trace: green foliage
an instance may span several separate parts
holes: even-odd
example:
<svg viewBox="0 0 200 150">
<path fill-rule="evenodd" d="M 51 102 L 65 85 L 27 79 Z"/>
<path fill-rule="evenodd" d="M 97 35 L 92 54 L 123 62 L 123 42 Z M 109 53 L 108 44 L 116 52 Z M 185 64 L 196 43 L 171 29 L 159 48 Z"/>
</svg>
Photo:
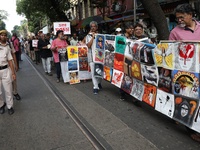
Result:
<svg viewBox="0 0 200 150">
<path fill-rule="evenodd" d="M 7 11 L 4 10 L 0 10 L 0 20 L 6 20 L 8 16 L 8 15 Z"/>
<path fill-rule="evenodd" d="M 0 20 L 0 30 L 5 30 L 6 26 L 6 24 L 4 23 L 5 22 Z"/>
</svg>

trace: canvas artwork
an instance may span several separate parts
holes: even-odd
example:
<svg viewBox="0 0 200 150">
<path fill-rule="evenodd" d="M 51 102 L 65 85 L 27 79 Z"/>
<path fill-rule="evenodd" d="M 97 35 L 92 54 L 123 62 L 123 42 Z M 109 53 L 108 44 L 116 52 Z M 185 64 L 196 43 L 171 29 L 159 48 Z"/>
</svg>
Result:
<svg viewBox="0 0 200 150">
<path fill-rule="evenodd" d="M 130 94 L 131 95 L 138 100 L 142 101 L 142 97 L 144 92 L 144 86 L 143 82 L 142 82 L 138 80 L 133 78 L 133 85 L 132 90 Z"/>
<path fill-rule="evenodd" d="M 95 49 L 94 53 L 95 51 L 95 55 L 92 56 L 94 56 L 93 61 L 94 59 L 94 62 L 98 63 L 102 63 L 103 65 L 104 61 L 104 56 L 105 58 L 104 53 L 105 51 L 102 49 Z"/>
<path fill-rule="evenodd" d="M 102 64 L 96 63 L 94 65 L 94 76 L 96 77 L 103 78 L 104 71 L 103 66 Z"/>
<path fill-rule="evenodd" d="M 131 66 L 131 76 L 139 80 L 142 80 L 141 67 L 140 63 L 134 60 L 133 59 Z"/>
<path fill-rule="evenodd" d="M 179 95 L 180 95 L 193 98 L 199 98 L 199 74 L 197 73 L 192 73 L 183 71 L 173 70 L 172 73 L 172 78 L 173 80 L 172 85 L 174 94 Z"/>
<path fill-rule="evenodd" d="M 175 58 L 175 68 L 176 70 L 180 70 L 192 72 L 199 72 L 199 61 L 198 63 L 199 59 L 198 48 L 198 44 L 194 43 L 185 43 L 181 42 L 181 44 L 180 42 L 174 51 L 176 60 Z"/>
<path fill-rule="evenodd" d="M 113 66 L 114 64 L 113 68 L 114 66 L 114 69 L 121 71 L 123 71 L 124 59 L 124 55 L 117 53 L 115 53 L 114 62 Z"/>
<path fill-rule="evenodd" d="M 171 74 L 172 76 L 171 72 L 172 72 L 171 70 L 160 67 L 158 67 L 159 78 L 158 83 L 158 89 L 162 90 L 169 93 L 172 93 L 172 78 Z"/>
<path fill-rule="evenodd" d="M 115 36 L 113 35 L 105 35 L 105 50 L 107 50 L 111 52 L 114 52 L 115 50 Z"/>
<path fill-rule="evenodd" d="M 173 119 L 180 122 L 189 127 L 192 125 L 194 117 L 195 116 L 198 105 L 198 101 L 194 99 L 188 98 L 177 96 L 175 96 L 175 110 L 174 114 Z"/>
<path fill-rule="evenodd" d="M 117 53 L 124 54 L 125 49 L 126 45 L 126 38 L 123 36 L 116 36 L 115 48 L 115 52 Z"/>
<path fill-rule="evenodd" d="M 79 69 L 78 64 L 78 60 L 69 60 L 68 63 L 68 70 L 71 71 L 77 71 Z"/>
<path fill-rule="evenodd" d="M 59 58 L 60 62 L 63 62 L 68 61 L 68 57 L 66 48 L 62 48 L 64 49 L 60 49 L 58 50 Z"/>
<path fill-rule="evenodd" d="M 80 80 L 78 75 L 78 71 L 74 72 L 69 72 L 69 76 L 70 80 L 69 83 L 72 84 L 80 83 Z"/>
<path fill-rule="evenodd" d="M 94 48 L 104 50 L 105 46 L 105 36 L 100 34 L 97 34 L 95 37 L 96 43 L 96 47 Z"/>
<path fill-rule="evenodd" d="M 123 72 L 115 69 L 113 69 L 112 81 L 111 82 L 112 84 L 120 88 L 121 86 L 122 81 L 124 74 Z"/>
<path fill-rule="evenodd" d="M 158 81 L 158 70 L 156 66 L 149 66 L 141 64 L 141 69 L 143 81 L 150 84 L 157 86 L 158 84 L 157 85 Z"/>
<path fill-rule="evenodd" d="M 150 65 L 154 65 L 155 64 L 153 55 L 155 47 L 155 45 L 151 44 L 146 44 L 148 43 L 144 44 L 144 45 L 140 50 L 140 62 Z"/>
<path fill-rule="evenodd" d="M 79 57 L 79 70 L 82 71 L 87 71 L 88 69 L 88 58 L 86 57 Z"/>
<path fill-rule="evenodd" d="M 150 84 L 145 83 L 144 86 L 144 93 L 142 98 L 142 102 L 143 101 L 153 107 L 154 107 L 156 98 L 157 90 L 155 86 L 153 86 Z"/>
<path fill-rule="evenodd" d="M 88 48 L 84 46 L 78 46 L 78 56 L 81 57 L 87 57 Z"/>
<path fill-rule="evenodd" d="M 114 63 L 114 59 L 115 53 L 108 50 L 105 50 L 105 54 L 104 65 L 109 67 L 113 68 Z"/>
<path fill-rule="evenodd" d="M 155 48 L 154 55 L 157 66 L 160 66 L 166 68 L 171 69 L 175 68 L 173 67 L 174 65 L 173 56 L 174 56 L 173 52 L 174 46 L 175 43 L 162 43 L 162 42 L 156 45 L 158 46 Z"/>
<path fill-rule="evenodd" d="M 128 76 L 129 75 L 124 74 L 124 76 L 122 80 L 121 89 L 125 91 L 126 93 L 130 94 L 132 90 L 133 82 L 133 81 L 132 77 Z"/>
<path fill-rule="evenodd" d="M 78 59 L 78 47 L 76 46 L 68 46 L 67 48 L 68 58 L 69 60 L 74 59 Z"/>
<path fill-rule="evenodd" d="M 109 67 L 105 66 L 104 67 L 104 80 L 111 82 L 113 71 L 113 69 Z"/>
<path fill-rule="evenodd" d="M 170 94 L 161 90 L 157 90 L 157 95 L 156 99 L 155 110 L 156 110 L 167 116 L 171 118 L 173 117 L 175 107 L 174 100 L 174 95 L 172 94 Z"/>
</svg>

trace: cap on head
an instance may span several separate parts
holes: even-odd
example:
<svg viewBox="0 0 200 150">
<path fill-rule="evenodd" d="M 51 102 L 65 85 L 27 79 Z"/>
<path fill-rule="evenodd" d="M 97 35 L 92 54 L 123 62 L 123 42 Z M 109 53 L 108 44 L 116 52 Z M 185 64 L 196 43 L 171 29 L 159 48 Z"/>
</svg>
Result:
<svg viewBox="0 0 200 150">
<path fill-rule="evenodd" d="M 115 32 L 116 31 L 117 32 L 121 32 L 123 30 L 120 28 L 116 28 Z"/>
</svg>

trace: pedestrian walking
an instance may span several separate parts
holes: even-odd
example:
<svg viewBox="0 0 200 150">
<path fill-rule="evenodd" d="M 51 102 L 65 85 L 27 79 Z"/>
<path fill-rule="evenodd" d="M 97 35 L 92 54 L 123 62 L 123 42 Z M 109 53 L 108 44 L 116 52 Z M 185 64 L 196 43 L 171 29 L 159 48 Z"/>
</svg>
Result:
<svg viewBox="0 0 200 150">
<path fill-rule="evenodd" d="M 177 40 L 198 41 L 200 40 L 200 23 L 197 21 L 193 19 L 193 13 L 194 11 L 191 5 L 189 4 L 180 4 L 182 5 L 178 5 L 175 10 L 175 16 L 178 23 L 178 25 L 171 31 L 169 36 L 169 40 Z M 196 141 L 200 142 L 200 133 L 198 133 L 195 131 L 187 127 L 186 128 L 192 139 L 193 139 Z"/>
<path fill-rule="evenodd" d="M 62 51 L 64 48 L 66 52 L 67 45 L 68 47 L 66 40 L 65 41 L 63 37 L 64 35 L 62 30 L 58 30 L 56 33 L 56 39 L 53 40 L 51 47 L 52 53 L 53 51 L 53 56 L 56 68 L 57 79 L 57 83 L 61 82 L 60 81 L 61 73 L 61 66 L 59 56 L 59 51 Z"/>
<path fill-rule="evenodd" d="M 11 40 L 12 43 L 16 52 L 15 55 L 16 53 L 17 65 L 19 69 L 19 64 L 21 52 L 20 46 L 20 42 L 19 38 L 18 38 L 16 33 L 13 33 Z"/>
<path fill-rule="evenodd" d="M 13 63 L 12 61 L 13 59 L 10 51 L 11 51 L 8 43 L 7 42 L 7 31 L 5 30 L 1 30 L 0 33 L 0 57 L 1 55 L 0 60 L 0 114 L 2 114 L 6 111 L 5 110 L 6 105 L 8 109 L 8 114 L 11 115 L 14 113 L 13 104 L 12 83 L 13 82 L 11 81 L 16 80 L 16 75 L 14 69 Z M 5 92 L 5 96 L 6 102 L 4 102 L 2 95 L 2 90 L 1 88 L 2 86 Z M 9 68 L 10 66 L 10 70 Z"/>
<path fill-rule="evenodd" d="M 99 89 L 102 89 L 101 81 L 102 79 L 98 77 L 95 77 L 94 74 L 94 70 L 95 62 L 94 64 L 92 57 L 93 59 L 93 54 L 95 50 L 94 48 L 94 44 L 93 40 L 95 39 L 95 34 L 99 33 L 97 32 L 98 30 L 98 26 L 97 22 L 93 21 L 91 22 L 90 23 L 90 30 L 86 37 L 86 44 L 88 47 L 88 61 L 90 65 L 91 72 L 93 85 L 93 92 L 94 94 L 98 94 Z"/>
<path fill-rule="evenodd" d="M 42 60 L 43 68 L 46 74 L 49 74 L 47 75 L 52 76 L 51 70 L 51 66 L 52 52 L 50 49 L 51 46 L 49 40 L 45 39 L 45 35 L 43 33 L 40 35 L 41 37 L 38 42 L 38 48 L 40 49 L 40 53 Z"/>
</svg>

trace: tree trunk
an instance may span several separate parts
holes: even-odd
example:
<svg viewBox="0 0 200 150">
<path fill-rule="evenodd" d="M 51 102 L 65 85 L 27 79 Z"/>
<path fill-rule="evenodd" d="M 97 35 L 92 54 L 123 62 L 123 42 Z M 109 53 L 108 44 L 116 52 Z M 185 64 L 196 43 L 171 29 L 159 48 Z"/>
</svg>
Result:
<svg viewBox="0 0 200 150">
<path fill-rule="evenodd" d="M 158 2 L 158 0 L 140 0 L 144 8 L 145 9 L 152 20 L 154 25 L 155 25 L 156 28 L 158 33 L 158 39 L 161 40 L 167 40 L 169 35 L 169 30 L 167 24 L 166 18 L 163 11 Z"/>
</svg>

